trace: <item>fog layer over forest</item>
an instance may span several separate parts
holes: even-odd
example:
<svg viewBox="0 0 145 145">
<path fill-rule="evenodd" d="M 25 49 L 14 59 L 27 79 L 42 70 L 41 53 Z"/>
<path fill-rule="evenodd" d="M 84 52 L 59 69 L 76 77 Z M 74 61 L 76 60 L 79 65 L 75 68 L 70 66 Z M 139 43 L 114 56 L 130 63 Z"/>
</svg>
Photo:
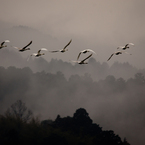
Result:
<svg viewBox="0 0 145 145">
<path fill-rule="evenodd" d="M 3 114 L 12 104 L 18 100 L 22 100 L 32 111 L 34 115 L 39 116 L 41 120 L 48 119 L 54 120 L 58 114 L 62 117 L 73 116 L 73 113 L 79 108 L 84 108 L 88 112 L 91 119 L 105 130 L 114 130 L 115 134 L 119 134 L 122 138 L 126 137 L 128 142 L 132 145 L 145 145 L 145 95 L 145 69 L 144 65 L 145 59 L 144 55 L 145 45 L 145 21 L 144 17 L 145 9 L 144 10 L 145 0 L 130 0 L 126 1 L 120 0 L 88 0 L 64 0 L 60 1 L 56 0 L 43 0 L 39 1 L 29 0 L 21 1 L 15 0 L 11 1 L 5 0 L 1 0 L 0 11 L 0 41 L 10 40 L 10 43 L 7 43 L 7 47 L 0 50 L 0 114 Z M 71 64 L 71 60 L 76 60 L 79 52 L 88 48 L 97 52 L 88 61 L 88 65 Z M 111 54 L 117 51 L 117 46 L 123 46 L 128 43 L 132 43 L 135 45 L 126 50 L 130 55 L 122 54 L 118 56 L 114 55 L 111 60 L 107 61 Z M 68 49 L 69 51 L 65 53 L 51 53 L 48 51 L 62 49 L 72 38 L 72 42 Z M 39 58 L 31 57 L 29 56 L 36 52 L 41 48 L 47 48 L 45 55 Z M 22 47 L 29 43 L 32 40 L 33 41 L 29 51 L 21 52 L 11 46 Z M 80 59 L 87 56 L 83 54 Z M 29 62 L 26 60 L 30 57 Z"/>
<path fill-rule="evenodd" d="M 145 69 L 140 70 L 127 63 L 122 63 L 116 62 L 110 66 L 105 62 L 101 63 L 92 58 L 88 61 L 89 65 L 81 65 L 77 64 L 73 65 L 69 62 L 66 62 L 61 60 L 53 59 L 49 62 L 42 58 L 31 59 L 28 61 L 18 53 L 8 48 L 1 50 L 0 57 L 1 64 L 0 71 L 0 108 L 0 113 L 4 113 L 9 106 L 17 100 L 21 100 L 26 103 L 29 108 L 33 111 L 35 115 L 39 115 L 41 119 L 50 119 L 54 120 L 58 114 L 63 117 L 68 115 L 72 116 L 76 109 L 81 107 L 86 109 L 89 113 L 94 122 L 100 124 L 105 129 L 109 129 L 113 130 L 123 138 L 126 137 L 129 142 L 133 145 L 138 144 L 142 145 L 145 141 L 144 137 L 145 129 L 144 125 L 145 119 L 145 102 L 145 77 Z"/>
<path fill-rule="evenodd" d="M 88 60 L 88 65 L 71 64 L 71 60 L 76 60 L 79 50 L 86 48 L 85 45 L 81 39 L 72 39 L 72 43 L 69 47 L 69 51 L 64 54 L 53 54 L 45 51 L 45 55 L 39 58 L 30 57 L 32 53 L 37 52 L 40 48 L 44 47 L 50 50 L 61 49 L 71 38 L 66 38 L 61 42 L 57 39 L 48 35 L 45 35 L 31 28 L 22 26 L 17 26 L 9 29 L 1 29 L 0 31 L 3 35 L 0 36 L 1 40 L 9 39 L 10 41 L 7 48 L 4 48 L 0 50 L 0 105 L 0 114 L 4 113 L 9 106 L 18 100 L 21 100 L 26 103 L 28 107 L 32 110 L 34 114 L 39 116 L 42 119 L 50 119 L 54 120 L 58 114 L 62 117 L 68 116 L 72 116 L 76 109 L 81 108 L 85 108 L 94 122 L 100 125 L 106 130 L 114 130 L 115 133 L 120 135 L 123 139 L 125 136 L 131 145 L 141 145 L 145 143 L 144 135 L 145 131 L 144 123 L 145 121 L 145 88 L 145 69 L 139 69 L 129 63 L 129 61 L 122 61 L 123 59 L 128 60 L 135 58 L 136 54 L 131 55 L 125 55 L 113 56 L 109 62 L 106 61 L 113 52 L 107 49 L 107 54 L 101 58 L 105 61 L 101 62 L 100 61 L 101 54 L 96 53 L 95 55 Z M 30 42 L 30 40 L 33 40 L 30 51 L 22 53 L 11 47 L 11 45 L 21 47 Z M 97 46 L 99 50 L 103 47 Z M 29 62 L 26 60 L 30 56 Z M 78 44 L 82 43 L 82 46 L 79 45 Z M 76 52 L 73 52 L 74 48 Z M 132 49 L 128 51 L 132 52 Z M 86 57 L 85 55 L 80 57 Z M 108 49 L 108 44 L 106 44 Z"/>
</svg>

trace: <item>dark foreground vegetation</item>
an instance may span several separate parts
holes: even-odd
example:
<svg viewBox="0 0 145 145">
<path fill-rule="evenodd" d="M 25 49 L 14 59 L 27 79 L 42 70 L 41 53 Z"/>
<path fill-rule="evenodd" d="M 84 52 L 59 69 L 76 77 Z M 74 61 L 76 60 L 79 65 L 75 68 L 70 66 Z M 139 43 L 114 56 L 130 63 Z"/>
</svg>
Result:
<svg viewBox="0 0 145 145">
<path fill-rule="evenodd" d="M 125 138 L 123 142 L 120 137 L 117 135 L 111 130 L 103 131 L 101 127 L 97 124 L 93 123 L 93 122 L 89 116 L 85 109 L 81 108 L 77 110 L 76 111 L 73 116 L 74 117 L 69 117 L 69 116 L 62 118 L 61 118 L 59 114 L 55 120 L 56 121 L 48 120 L 41 121 L 36 117 L 34 117 L 32 111 L 27 109 L 27 108 L 24 103 L 20 100 L 18 100 L 18 101 L 11 105 L 12 106 L 6 110 L 5 114 L 0 116 L 0 144 L 3 145 L 9 145 L 13 144 L 18 145 L 26 145 L 30 144 L 35 145 L 86 145 L 129 145 Z"/>
</svg>

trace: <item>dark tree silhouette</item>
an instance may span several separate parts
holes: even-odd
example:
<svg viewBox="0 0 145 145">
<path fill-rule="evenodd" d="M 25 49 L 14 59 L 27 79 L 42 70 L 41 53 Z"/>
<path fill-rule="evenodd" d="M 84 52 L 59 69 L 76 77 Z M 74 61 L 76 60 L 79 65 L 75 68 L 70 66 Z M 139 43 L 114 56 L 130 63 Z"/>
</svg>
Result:
<svg viewBox="0 0 145 145">
<path fill-rule="evenodd" d="M 33 114 L 31 110 L 27 109 L 26 105 L 21 100 L 17 100 L 14 104 L 12 104 L 10 108 L 8 108 L 5 114 L 7 116 L 14 116 L 16 118 L 20 119 L 24 121 L 28 121 L 32 118 Z"/>
<path fill-rule="evenodd" d="M 24 115 L 27 109 L 24 103 L 20 100 L 19 100 L 11 106 L 12 109 L 10 113 L 15 115 L 0 115 L 0 141 L 2 145 L 9 145 L 13 144 L 17 145 L 21 144 L 22 145 L 28 144 L 43 145 L 49 144 L 50 145 L 60 144 L 61 145 L 111 145 L 129 145 L 125 138 L 123 142 L 120 137 L 117 134 L 116 136 L 112 130 L 105 131 L 102 131 L 102 128 L 98 126 L 100 125 L 94 124 L 93 124 L 87 112 L 84 108 L 81 108 L 77 109 L 73 116 L 74 117 L 69 117 L 69 116 L 62 118 L 58 115 L 55 121 L 49 120 L 45 120 L 40 123 L 39 119 L 34 117 L 28 122 L 23 121 L 22 118 L 25 118 Z"/>
<path fill-rule="evenodd" d="M 86 111 L 85 109 L 81 108 L 77 110 L 76 111 L 74 114 L 73 119 L 75 123 L 79 126 L 89 125 L 92 124 L 92 120 L 90 119 L 89 115 Z"/>
</svg>

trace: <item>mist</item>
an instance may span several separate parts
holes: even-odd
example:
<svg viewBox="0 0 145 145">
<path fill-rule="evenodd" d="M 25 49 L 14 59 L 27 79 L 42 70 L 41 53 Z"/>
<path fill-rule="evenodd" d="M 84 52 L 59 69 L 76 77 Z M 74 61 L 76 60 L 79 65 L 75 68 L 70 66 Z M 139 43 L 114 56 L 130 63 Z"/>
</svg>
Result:
<svg viewBox="0 0 145 145">
<path fill-rule="evenodd" d="M 145 98 L 144 100 L 145 93 L 144 89 L 145 85 L 145 69 L 144 65 L 145 59 L 144 54 L 145 40 L 145 22 L 144 18 L 145 8 L 144 10 L 145 1 L 141 0 L 117 0 L 103 1 L 95 0 L 78 0 L 80 1 L 72 0 L 68 1 L 64 0 L 60 2 L 56 0 L 44 0 L 38 1 L 30 0 L 26 0 L 22 2 L 15 0 L 11 1 L 5 0 L 0 0 L 0 38 L 1 42 L 8 39 L 11 43 L 7 43 L 7 47 L 0 50 L 0 83 L 1 87 L 0 94 L 0 114 L 4 113 L 9 106 L 17 100 L 21 100 L 26 103 L 28 107 L 32 110 L 35 115 L 39 115 L 41 119 L 50 119 L 54 120 L 58 114 L 62 117 L 68 116 L 72 116 L 76 109 L 80 108 L 85 108 L 94 122 L 100 125 L 106 130 L 113 130 L 123 138 L 126 137 L 129 143 L 133 145 L 141 145 L 145 143 L 144 135 L 145 131 L 144 123 L 145 121 Z M 97 52 L 88 61 L 88 65 L 81 65 L 72 63 L 71 60 L 76 60 L 79 52 L 88 48 Z M 116 51 L 118 46 L 122 46 L 130 42 L 136 44 L 126 51 L 132 55 L 123 54 L 118 56 L 114 55 L 111 60 L 107 61 L 111 54 Z M 68 52 L 62 53 L 50 53 L 49 50 L 58 50 L 63 48 L 72 38 L 72 42 L 68 47 Z M 41 48 L 48 48 L 44 56 L 37 58 L 29 55 L 36 52 Z M 23 47 L 31 41 L 33 41 L 30 46 L 30 50 L 24 52 L 20 52 L 11 46 Z M 82 54 L 80 59 L 84 58 L 89 54 Z M 30 57 L 29 61 L 26 60 Z"/>
<path fill-rule="evenodd" d="M 145 93 L 144 89 L 145 81 L 145 73 L 144 69 L 137 69 L 128 63 L 122 63 L 116 62 L 111 66 L 104 62 L 104 63 L 97 62 L 94 58 L 89 59 L 88 65 L 81 65 L 77 64 L 73 65 L 69 62 L 66 62 L 61 60 L 53 59 L 49 62 L 42 57 L 27 61 L 21 56 L 19 52 L 15 52 L 15 50 L 9 50 L 10 48 L 1 49 L 2 60 L 3 58 L 3 65 L 1 62 L 0 73 L 1 90 L 0 92 L 1 99 L 0 107 L 1 113 L 5 112 L 7 108 L 17 100 L 21 100 L 27 104 L 28 108 L 30 108 L 34 114 L 39 116 L 41 120 L 48 119 L 54 120 L 58 114 L 62 117 L 68 116 L 72 116 L 76 109 L 81 108 L 85 108 L 89 113 L 94 122 L 100 124 L 104 130 L 113 130 L 123 138 L 126 137 L 129 142 L 134 145 L 145 142 L 143 135 L 145 130 L 144 125 L 144 97 Z M 7 55 L 10 61 L 6 61 L 5 59 Z M 19 66 L 20 61 L 22 65 Z M 16 60 L 19 62 L 17 65 Z"/>
</svg>

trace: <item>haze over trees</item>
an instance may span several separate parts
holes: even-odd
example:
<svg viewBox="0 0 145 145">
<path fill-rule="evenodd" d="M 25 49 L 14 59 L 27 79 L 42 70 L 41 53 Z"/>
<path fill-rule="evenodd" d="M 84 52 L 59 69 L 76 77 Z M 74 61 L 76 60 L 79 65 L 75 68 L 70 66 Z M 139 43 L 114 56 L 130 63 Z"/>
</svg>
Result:
<svg viewBox="0 0 145 145">
<path fill-rule="evenodd" d="M 63 61 L 60 59 L 51 59 L 49 62 L 47 61 L 42 57 L 38 58 L 32 58 L 31 56 L 29 61 L 26 61 L 30 54 L 25 58 L 23 58 L 17 51 L 13 51 L 15 50 L 8 48 L 10 49 L 2 49 L 0 55 L 1 66 L 7 67 L 12 66 L 14 66 L 18 68 L 29 67 L 30 67 L 33 72 L 37 72 L 44 71 L 47 73 L 55 73 L 59 71 L 63 73 L 67 79 L 72 75 L 73 75 L 77 74 L 82 76 L 83 75 L 86 73 L 89 73 L 94 81 L 99 81 L 97 80 L 103 79 L 109 75 L 113 75 L 114 77 L 119 78 L 121 77 L 125 79 L 125 80 L 130 78 L 133 77 L 137 72 L 145 74 L 145 69 L 138 69 L 134 67 L 127 62 L 126 63 L 122 63 L 116 62 L 112 64 L 114 65 L 109 66 L 107 62 L 105 62 L 101 63 L 94 58 L 90 58 L 88 62 L 90 64 L 88 65 L 84 65 L 72 64 L 68 61 Z M 47 56 L 47 54 L 44 55 Z"/>
<path fill-rule="evenodd" d="M 140 136 L 145 132 L 144 123 L 144 119 L 145 119 L 143 115 L 145 112 L 144 104 L 145 100 L 144 95 L 145 97 L 145 78 L 143 73 L 136 73 L 133 78 L 125 79 L 121 77 L 117 78 L 113 75 L 109 75 L 97 81 L 95 81 L 89 72 L 84 74 L 74 74 L 67 78 L 65 76 L 62 72 L 59 71 L 55 73 L 45 72 L 47 71 L 34 72 L 28 67 L 21 68 L 17 68 L 12 66 L 5 68 L 1 66 L 0 69 L 0 106 L 1 114 L 4 113 L 7 108 L 17 100 L 23 100 L 33 112 L 34 115 L 40 114 L 41 118 L 45 119 L 49 118 L 54 120 L 59 113 L 62 116 L 66 116 L 73 113 L 78 108 L 82 107 L 88 110 L 94 122 L 97 122 L 107 130 L 113 130 L 123 138 L 126 137 L 129 142 L 133 144 L 139 143 L 138 138 L 140 139 L 141 144 L 145 140 Z M 79 69 L 77 65 L 74 66 L 68 63 L 64 63 L 66 65 Z M 91 66 L 91 61 L 88 66 L 82 66 L 81 70 Z M 100 64 L 100 67 L 104 65 L 105 64 Z M 60 61 L 62 65 L 64 61 Z M 136 131 L 138 132 L 136 135 Z"/>
</svg>

